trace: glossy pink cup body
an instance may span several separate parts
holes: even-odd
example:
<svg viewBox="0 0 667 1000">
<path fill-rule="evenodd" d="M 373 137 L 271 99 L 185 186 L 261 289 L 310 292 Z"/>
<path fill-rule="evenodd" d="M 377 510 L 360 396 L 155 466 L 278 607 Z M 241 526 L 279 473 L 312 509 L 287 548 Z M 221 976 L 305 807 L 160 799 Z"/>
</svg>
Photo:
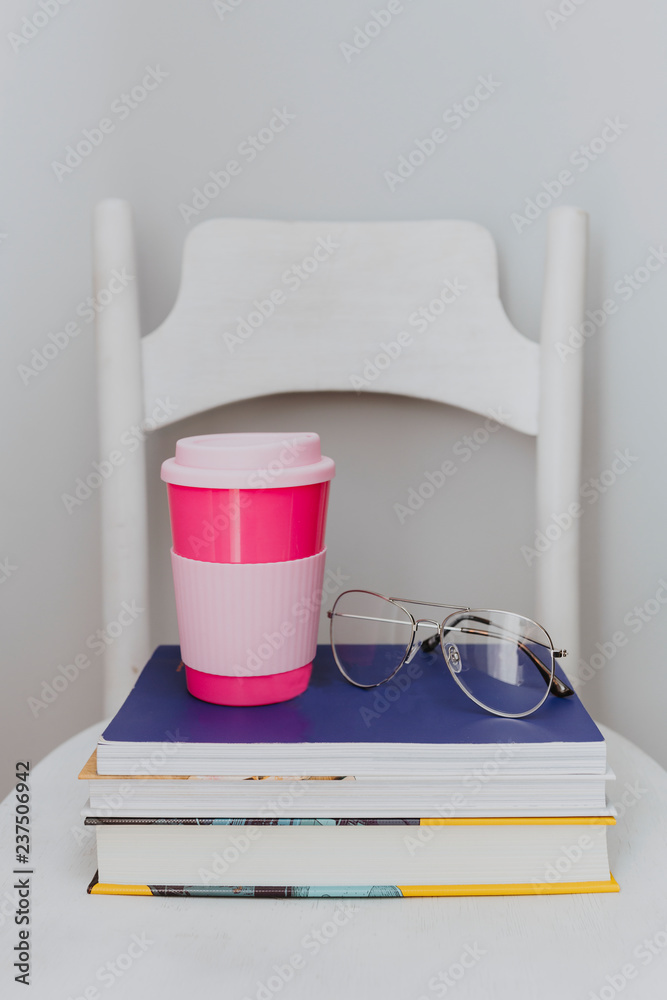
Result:
<svg viewBox="0 0 667 1000">
<path fill-rule="evenodd" d="M 258 490 L 230 490 L 192 487 L 168 484 L 168 493 L 174 552 L 187 558 L 213 562 L 236 563 L 264 563 L 299 559 L 317 554 L 324 549 L 329 482 L 310 485 Z"/>
<path fill-rule="evenodd" d="M 317 594 L 321 605 L 325 554 L 325 530 L 330 478 L 334 477 L 334 462 L 321 456 L 317 434 L 269 434 L 207 435 L 178 441 L 175 458 L 163 463 L 162 478 L 167 481 L 173 542 L 172 561 L 180 638 L 188 690 L 197 697 L 220 704 L 244 705 L 265 704 L 294 697 L 307 688 L 317 639 Z"/>
</svg>

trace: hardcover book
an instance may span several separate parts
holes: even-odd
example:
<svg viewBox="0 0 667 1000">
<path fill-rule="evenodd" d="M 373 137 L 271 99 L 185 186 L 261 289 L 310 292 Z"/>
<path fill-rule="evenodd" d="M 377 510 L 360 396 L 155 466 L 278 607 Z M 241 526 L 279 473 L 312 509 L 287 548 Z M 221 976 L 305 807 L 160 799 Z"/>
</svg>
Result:
<svg viewBox="0 0 667 1000">
<path fill-rule="evenodd" d="M 498 773 L 606 774 L 606 755 L 603 737 L 576 695 L 564 699 L 550 698 L 532 715 L 518 720 L 493 716 L 466 697 L 451 677 L 439 653 L 421 654 L 394 681 L 372 690 L 358 689 L 340 675 L 329 646 L 319 646 L 309 687 L 301 696 L 279 704 L 246 708 L 218 706 L 198 700 L 188 693 L 178 646 L 161 646 L 155 651 L 117 715 L 104 732 L 97 746 L 97 770 L 100 775 L 144 774 L 217 776 L 302 774 L 323 776 L 416 775 L 457 773 L 494 760 Z"/>
<path fill-rule="evenodd" d="M 432 775 L 320 776 L 306 775 L 200 776 L 140 774 L 108 776 L 98 775 L 95 750 L 78 776 L 88 782 L 90 796 L 87 816 L 207 817 L 225 815 L 233 817 L 278 816 L 290 811 L 294 817 L 362 817 L 370 812 L 377 817 L 405 816 L 417 818 L 435 810 L 440 816 L 586 816 L 607 814 L 605 787 L 614 775 L 609 771 L 605 774 L 496 773 L 500 770 L 494 759 L 456 774 Z"/>
<path fill-rule="evenodd" d="M 96 830 L 99 872 L 88 891 L 98 894 L 190 895 L 363 896 L 546 894 L 572 892 L 611 892 L 619 889 L 609 872 L 606 831 L 612 817 L 486 819 L 340 818 L 241 819 L 235 818 L 88 818 L 85 822 Z"/>
</svg>

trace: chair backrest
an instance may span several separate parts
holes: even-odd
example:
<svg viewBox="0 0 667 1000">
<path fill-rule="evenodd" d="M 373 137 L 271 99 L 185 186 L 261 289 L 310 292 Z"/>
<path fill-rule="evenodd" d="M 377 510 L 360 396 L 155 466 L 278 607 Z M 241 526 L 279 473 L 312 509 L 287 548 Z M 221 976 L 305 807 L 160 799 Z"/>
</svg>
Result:
<svg viewBox="0 0 667 1000">
<path fill-rule="evenodd" d="M 443 402 L 487 416 L 538 439 L 537 480 L 538 528 L 578 497 L 581 426 L 581 351 L 562 361 L 555 347 L 583 317 L 587 216 L 577 208 L 558 208 L 550 215 L 541 344 L 523 337 L 510 323 L 499 300 L 496 249 L 488 231 L 467 221 L 374 222 L 292 222 L 220 218 L 195 226 L 186 240 L 180 289 L 172 312 L 154 332 L 140 338 L 131 215 L 128 203 L 113 198 L 96 206 L 94 234 L 95 293 L 106 292 L 97 323 L 100 454 L 107 457 L 133 426 L 160 427 L 225 403 L 280 392 L 328 390 L 394 393 Z M 103 595 L 105 620 L 112 621 L 128 597 L 147 609 L 147 533 L 143 448 L 137 434 L 132 461 L 121 461 L 102 486 Z M 578 539 L 576 518 L 571 529 L 536 562 L 538 613 L 554 624 L 575 656 L 578 648 Z M 107 649 L 105 668 L 105 709 L 112 712 L 124 696 L 148 654 L 148 617 L 146 612 Z M 114 271 L 126 277 L 113 284 Z"/>
</svg>

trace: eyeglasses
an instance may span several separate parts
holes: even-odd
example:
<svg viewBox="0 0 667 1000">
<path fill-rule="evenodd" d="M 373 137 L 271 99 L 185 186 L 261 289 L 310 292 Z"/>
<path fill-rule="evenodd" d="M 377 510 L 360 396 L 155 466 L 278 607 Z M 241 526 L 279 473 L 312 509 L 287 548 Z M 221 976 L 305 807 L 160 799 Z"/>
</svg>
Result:
<svg viewBox="0 0 667 1000">
<path fill-rule="evenodd" d="M 544 628 L 532 620 L 513 613 L 388 597 L 364 590 L 349 590 L 339 595 L 329 613 L 331 642 L 335 660 L 343 676 L 355 686 L 367 689 L 376 687 L 392 679 L 404 665 L 411 662 L 419 650 L 431 654 L 439 645 L 453 679 L 469 698 L 488 712 L 507 718 L 520 718 L 535 712 L 551 694 L 561 698 L 574 694 L 573 690 L 555 674 L 555 659 L 568 655 L 565 650 L 555 650 L 551 638 Z M 449 614 L 440 622 L 429 618 L 415 618 L 404 604 L 449 610 Z M 438 630 L 420 641 L 416 635 L 421 628 Z"/>
</svg>

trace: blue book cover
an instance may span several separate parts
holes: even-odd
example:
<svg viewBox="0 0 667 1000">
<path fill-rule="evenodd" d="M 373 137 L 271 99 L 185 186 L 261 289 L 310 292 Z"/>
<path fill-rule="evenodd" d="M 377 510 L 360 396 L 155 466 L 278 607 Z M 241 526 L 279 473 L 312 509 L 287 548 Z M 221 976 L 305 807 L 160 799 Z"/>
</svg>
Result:
<svg viewBox="0 0 667 1000">
<path fill-rule="evenodd" d="M 493 716 L 467 698 L 450 675 L 439 652 L 422 654 L 388 683 L 370 690 L 359 689 L 342 678 L 327 644 L 317 649 L 310 686 L 303 694 L 287 702 L 257 707 L 227 707 L 200 701 L 188 692 L 178 646 L 159 646 L 153 654 L 122 707 L 103 733 L 98 752 L 98 771 L 101 759 L 112 744 L 159 744 L 175 740 L 181 745 L 232 745 L 240 752 L 244 746 L 320 744 L 333 745 L 355 744 L 378 745 L 412 745 L 487 747 L 499 744 L 529 744 L 539 751 L 538 744 L 572 744 L 595 745 L 596 770 L 604 768 L 604 743 L 602 735 L 576 694 L 566 698 L 549 697 L 534 714 L 518 720 Z"/>
</svg>

